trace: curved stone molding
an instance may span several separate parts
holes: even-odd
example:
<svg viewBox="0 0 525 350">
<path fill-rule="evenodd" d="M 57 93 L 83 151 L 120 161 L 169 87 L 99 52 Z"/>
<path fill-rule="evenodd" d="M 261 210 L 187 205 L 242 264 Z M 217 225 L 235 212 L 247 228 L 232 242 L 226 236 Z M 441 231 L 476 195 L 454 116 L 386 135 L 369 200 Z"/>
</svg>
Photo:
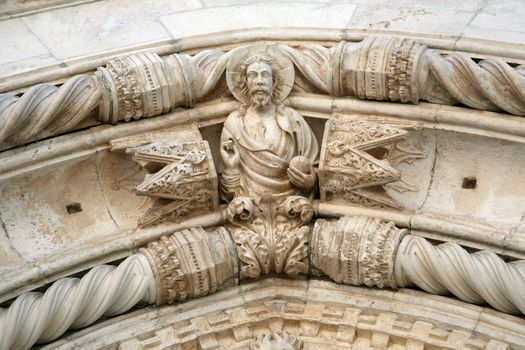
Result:
<svg viewBox="0 0 525 350">
<path fill-rule="evenodd" d="M 458 102 L 475 109 L 493 111 L 503 110 L 511 114 L 525 116 L 525 66 L 522 65 L 514 68 L 501 59 L 486 59 L 477 63 L 470 57 L 463 53 L 455 53 L 444 57 L 432 50 L 427 50 L 425 56 L 429 64 L 431 77 L 427 82 L 426 94 L 421 98 L 431 102 L 449 104 L 454 104 Z M 441 87 L 446 93 L 439 91 Z M 438 82 L 438 87 L 432 80 Z"/>
<path fill-rule="evenodd" d="M 399 230 L 393 223 L 374 218 L 355 216 L 329 221 L 321 219 L 317 220 L 311 240 L 311 260 L 314 267 L 337 282 L 346 284 L 396 288 L 407 287 L 415 285 L 432 294 L 453 294 L 460 299 L 470 303 L 479 304 L 487 303 L 499 311 L 515 314 L 525 314 L 525 260 L 519 260 L 507 263 L 491 251 L 482 251 L 470 254 L 458 244 L 449 242 L 436 247 L 424 238 L 405 234 L 407 230 Z"/>
<path fill-rule="evenodd" d="M 5 94 L 0 94 L 0 144 L 15 145 L 22 144 L 35 139 L 39 134 L 54 135 L 69 131 L 85 119 L 97 106 L 102 95 L 99 81 L 94 76 L 80 75 L 69 79 L 59 87 L 47 84 L 39 84 L 28 89 L 21 97 Z"/>
<path fill-rule="evenodd" d="M 319 45 L 305 45 L 298 48 L 275 44 L 270 47 L 287 55 L 294 65 L 301 83 L 295 90 L 316 93 L 320 92 L 334 96 L 354 96 L 361 99 L 418 103 L 419 99 L 442 104 L 455 104 L 459 102 L 479 110 L 501 110 L 517 115 L 525 115 L 525 78 L 523 66 L 514 68 L 502 60 L 488 59 L 478 62 L 462 53 L 452 53 L 445 57 L 411 39 L 388 36 L 371 36 L 360 42 L 342 42 L 329 48 Z M 0 114 L 0 123 L 11 126 L 14 122 L 25 124 L 31 114 L 31 132 L 25 135 L 17 128 L 7 127 L 0 135 L 0 143 L 12 138 L 14 145 L 32 140 L 47 129 L 48 123 L 54 126 L 48 129 L 53 135 L 71 130 L 99 105 L 99 121 L 112 123 L 159 115 L 180 106 L 190 107 L 196 102 L 227 94 L 224 82 L 225 71 L 230 61 L 243 53 L 248 46 L 242 46 L 225 53 L 214 50 L 203 51 L 194 56 L 175 54 L 163 59 L 154 53 L 141 53 L 111 60 L 105 67 L 100 68 L 95 78 L 75 77 L 69 79 L 59 90 L 61 99 L 49 99 L 38 96 L 38 85 L 28 90 L 18 102 L 19 108 L 4 108 L 4 112 Z M 83 79 L 92 79 L 91 84 L 97 85 L 81 102 L 64 100 L 63 96 L 77 91 L 76 82 Z M 17 98 L 10 95 L 0 95 L 6 106 L 13 105 Z M 73 106 L 71 117 L 58 116 L 57 111 L 68 110 Z M 49 101 L 45 111 L 35 107 L 43 100 Z"/>
<path fill-rule="evenodd" d="M 481 251 L 470 254 L 458 244 L 448 243 L 435 246 L 421 237 L 407 236 L 401 242 L 395 262 L 395 280 L 398 287 L 404 287 L 415 285 L 432 294 L 446 294 L 451 293 L 463 300 L 470 303 L 481 304 L 486 302 L 496 309 L 506 313 L 525 314 L 525 260 L 519 260 L 506 263 L 494 253 L 489 251 Z"/>
<path fill-rule="evenodd" d="M 311 240 L 311 262 L 314 267 L 324 273 L 337 282 L 358 286 L 361 285 L 393 288 L 397 288 L 394 278 L 394 261 L 399 243 L 408 230 L 396 228 L 393 222 L 385 222 L 377 218 L 357 217 L 344 217 L 338 220 L 328 220 L 320 219 L 316 221 Z"/>
<path fill-rule="evenodd" d="M 438 38 L 435 35 L 410 31 L 398 31 L 387 33 L 380 29 L 360 29 L 346 28 L 342 34 L 341 29 L 327 28 L 296 28 L 290 27 L 280 28 L 273 27 L 269 28 L 244 28 L 241 35 L 236 31 L 216 32 L 196 37 L 192 36 L 188 37 L 177 38 L 176 43 L 156 42 L 148 42 L 143 45 L 130 47 L 120 52 L 132 55 L 134 52 L 147 50 L 162 56 L 168 55 L 179 52 L 192 52 L 234 43 L 240 45 L 257 41 L 288 42 L 302 42 L 309 40 L 320 42 L 336 43 L 340 41 L 343 35 L 344 40 L 351 42 L 363 41 L 368 37 L 380 35 L 389 35 L 400 38 L 410 38 L 435 50 L 456 51 L 467 52 L 475 56 L 498 56 L 513 63 L 522 60 L 524 56 L 524 51 L 520 45 L 506 43 L 500 46 L 501 42 L 464 37 L 459 40 L 457 36 L 440 34 Z M 108 54 L 97 54 L 95 58 L 90 56 L 63 61 L 67 67 L 50 66 L 34 71 L 25 72 L 13 75 L 0 84 L 0 93 L 17 90 L 36 84 L 58 79 L 63 79 L 78 74 L 94 71 L 111 59 L 112 51 Z"/>
<path fill-rule="evenodd" d="M 163 237 L 158 241 L 148 244 L 147 248 L 142 249 L 141 252 L 148 257 L 154 272 L 157 289 L 157 305 L 182 301 L 188 298 L 198 297 L 213 293 L 219 289 L 237 284 L 238 268 L 232 241 L 227 231 L 223 228 L 218 228 L 211 232 L 207 232 L 201 228 L 195 228 L 177 232 L 172 235 Z"/>
<path fill-rule="evenodd" d="M 155 303 L 156 296 L 153 272 L 145 256 L 141 254 L 136 254 L 129 257 L 117 266 L 103 265 L 95 267 L 80 279 L 76 278 L 67 278 L 59 280 L 51 285 L 44 294 L 35 292 L 25 293 L 18 297 L 8 309 L 0 309 L 0 349 L 29 349 L 33 344 L 49 342 L 57 338 L 70 328 L 80 328 L 91 324 L 103 316 L 111 316 L 120 314 L 127 311 L 138 303 Z"/>
<path fill-rule="evenodd" d="M 207 297 L 205 303 L 196 301 L 152 309 L 143 309 L 96 325 L 96 333 L 88 330 L 71 334 L 68 338 L 45 346 L 42 350 L 65 350 L 71 348 L 72 344 L 82 348 L 114 348 L 122 350 L 151 347 L 158 350 L 195 348 L 199 349 L 250 349 L 250 344 L 275 332 L 287 332 L 292 347 L 287 349 L 293 349 L 293 337 L 303 344 L 303 349 L 349 349 L 355 347 L 381 349 L 484 349 L 488 350 L 521 349 L 525 338 L 525 324 L 522 319 L 485 308 L 469 305 L 457 300 L 409 290 L 390 291 L 339 285 L 330 282 L 311 279 L 306 281 L 275 278 L 268 278 L 239 286 Z"/>
<path fill-rule="evenodd" d="M 56 282 L 42 295 L 38 293 L 27 293 L 17 298 L 8 310 L 0 310 L 0 322 L 3 348 L 28 348 L 36 342 L 45 342 L 55 339 L 69 328 L 78 328 L 91 324 L 103 315 L 116 315 L 126 311 L 139 302 L 163 304 L 203 296 L 237 283 L 238 266 L 232 239 L 225 228 L 219 227 L 210 233 L 199 227 L 180 231 L 151 243 L 139 253 L 128 258 L 116 268 L 108 265 L 96 267 L 81 279 L 63 279 Z M 374 218 L 356 216 L 331 221 L 318 219 L 310 239 L 311 253 L 310 260 L 316 274 L 324 273 L 338 283 L 394 288 L 416 285 L 433 294 L 444 294 L 451 292 L 468 303 L 488 303 L 495 308 L 506 313 L 524 312 L 524 300 L 521 294 L 525 287 L 525 260 L 506 263 L 491 252 L 468 253 L 457 244 L 449 243 L 435 247 L 423 238 L 406 235 L 406 230 L 396 228 L 393 223 Z M 238 197 L 228 206 L 227 219 L 243 230 L 255 227 L 263 228 L 262 232 L 244 231 L 244 241 L 238 237 L 239 232 L 232 232 L 242 266 L 241 277 L 249 277 L 253 269 L 265 273 L 272 271 L 279 273 L 306 272 L 306 242 L 300 242 L 301 250 L 283 240 L 295 229 L 311 219 L 311 204 L 303 197 L 293 197 L 276 207 L 274 202 L 265 203 L 270 211 L 264 212 L 264 197 L 259 204 L 260 214 L 256 215 L 249 201 L 242 202 L 243 197 Z M 258 217 L 266 217 L 268 222 L 255 223 Z M 286 226 L 283 214 L 291 221 Z M 279 233 L 273 239 L 264 236 Z M 286 247 L 293 247 L 293 252 L 287 252 Z M 262 241 L 272 244 L 266 247 L 262 245 Z M 253 236 L 259 240 L 252 242 Z"/>
</svg>

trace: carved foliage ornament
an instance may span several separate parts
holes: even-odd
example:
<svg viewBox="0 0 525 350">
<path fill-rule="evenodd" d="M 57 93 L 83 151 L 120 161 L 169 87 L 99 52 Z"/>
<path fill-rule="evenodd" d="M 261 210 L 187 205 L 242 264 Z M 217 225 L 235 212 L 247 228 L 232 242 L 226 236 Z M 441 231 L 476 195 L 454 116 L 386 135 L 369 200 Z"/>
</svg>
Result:
<svg viewBox="0 0 525 350">
<path fill-rule="evenodd" d="M 311 220 L 313 213 L 313 206 L 306 198 L 298 196 L 291 196 L 279 205 L 272 195 L 264 195 L 256 205 L 248 197 L 237 197 L 230 202 L 226 211 L 226 219 L 232 224 L 227 226 L 235 241 L 241 266 L 241 277 L 257 278 L 261 274 L 268 274 L 272 272 L 292 275 L 305 274 L 308 270 L 307 248 L 309 236 L 309 227 L 305 225 Z"/>
<path fill-rule="evenodd" d="M 326 125 L 319 169 L 321 201 L 340 201 L 354 203 L 369 206 L 402 208 L 399 204 L 385 194 L 382 186 L 389 183 L 395 182 L 401 179 L 401 175 L 390 163 L 387 157 L 391 149 L 395 148 L 398 142 L 403 141 L 407 132 L 405 130 L 362 120 L 350 119 L 339 117 L 328 121 Z"/>
</svg>

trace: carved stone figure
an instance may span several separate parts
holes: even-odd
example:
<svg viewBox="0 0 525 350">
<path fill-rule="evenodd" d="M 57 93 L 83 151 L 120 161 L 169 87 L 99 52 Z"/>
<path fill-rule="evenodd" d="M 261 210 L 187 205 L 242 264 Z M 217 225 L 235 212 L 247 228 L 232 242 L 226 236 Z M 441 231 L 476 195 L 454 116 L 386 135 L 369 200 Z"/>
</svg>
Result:
<svg viewBox="0 0 525 350">
<path fill-rule="evenodd" d="M 250 343 L 250 350 L 299 350 L 303 348 L 302 342 L 298 340 L 294 334 L 289 332 L 283 331 L 274 331 L 272 332 L 267 332 L 261 335 L 256 339 Z"/>
<path fill-rule="evenodd" d="M 281 101 L 286 97 L 293 85 L 294 76 L 292 61 L 272 50 L 272 46 L 257 46 L 247 48 L 245 55 L 239 54 L 231 58 L 228 68 L 228 84 L 233 95 L 243 103 L 240 109 L 230 114 L 225 122 L 221 137 L 221 155 L 224 166 L 221 182 L 221 190 L 223 198 L 228 201 L 237 196 L 251 197 L 256 203 L 265 192 L 282 199 L 288 196 L 297 195 L 309 196 L 315 187 L 317 176 L 313 166 L 317 164 L 318 148 L 317 141 L 312 131 L 303 118 L 297 111 L 282 105 Z"/>
</svg>

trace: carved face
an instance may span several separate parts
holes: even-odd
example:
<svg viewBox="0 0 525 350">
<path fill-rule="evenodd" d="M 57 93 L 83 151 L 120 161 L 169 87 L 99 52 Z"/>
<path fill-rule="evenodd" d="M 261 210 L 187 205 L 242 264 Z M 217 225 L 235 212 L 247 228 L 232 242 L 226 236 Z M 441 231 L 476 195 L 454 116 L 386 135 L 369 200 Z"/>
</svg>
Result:
<svg viewBox="0 0 525 350">
<path fill-rule="evenodd" d="M 271 66 L 263 62 L 257 62 L 257 61 L 247 66 L 246 77 L 246 81 L 251 102 L 257 106 L 263 106 L 270 103 L 273 89 L 273 85 L 272 70 Z"/>
<path fill-rule="evenodd" d="M 268 332 L 258 337 L 258 338 L 251 342 L 250 347 L 251 350 L 299 350 L 303 348 L 302 342 L 297 340 L 297 338 L 291 333 L 284 331 L 276 331 L 272 332 Z"/>
</svg>

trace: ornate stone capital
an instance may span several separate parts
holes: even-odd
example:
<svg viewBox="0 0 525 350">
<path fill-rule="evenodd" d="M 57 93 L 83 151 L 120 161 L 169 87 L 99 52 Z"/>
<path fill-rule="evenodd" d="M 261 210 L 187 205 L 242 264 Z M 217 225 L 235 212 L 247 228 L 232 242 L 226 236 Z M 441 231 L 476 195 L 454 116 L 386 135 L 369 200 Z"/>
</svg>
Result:
<svg viewBox="0 0 525 350">
<path fill-rule="evenodd" d="M 108 62 L 105 67 L 99 67 L 98 72 L 104 91 L 100 105 L 100 118 L 103 122 L 114 123 L 155 116 L 165 113 L 173 109 L 176 104 L 174 91 L 177 87 L 167 63 L 156 54 L 149 52 L 116 58 Z"/>
<path fill-rule="evenodd" d="M 337 220 L 328 220 L 320 219 L 316 221 L 311 240 L 311 262 L 314 267 L 337 282 L 359 286 L 364 285 L 371 286 L 397 288 L 394 277 L 394 261 L 400 241 L 407 231 L 396 227 L 393 222 L 385 222 L 377 218 L 361 217 L 343 217 Z"/>
<path fill-rule="evenodd" d="M 224 228 L 219 228 L 209 233 L 200 227 L 191 229 L 179 231 L 170 236 L 164 236 L 160 240 L 151 243 L 140 251 L 148 258 L 154 271 L 157 288 L 157 305 L 168 304 L 188 298 L 203 296 L 222 288 L 236 284 L 237 268 L 237 263 L 230 236 Z"/>
</svg>

